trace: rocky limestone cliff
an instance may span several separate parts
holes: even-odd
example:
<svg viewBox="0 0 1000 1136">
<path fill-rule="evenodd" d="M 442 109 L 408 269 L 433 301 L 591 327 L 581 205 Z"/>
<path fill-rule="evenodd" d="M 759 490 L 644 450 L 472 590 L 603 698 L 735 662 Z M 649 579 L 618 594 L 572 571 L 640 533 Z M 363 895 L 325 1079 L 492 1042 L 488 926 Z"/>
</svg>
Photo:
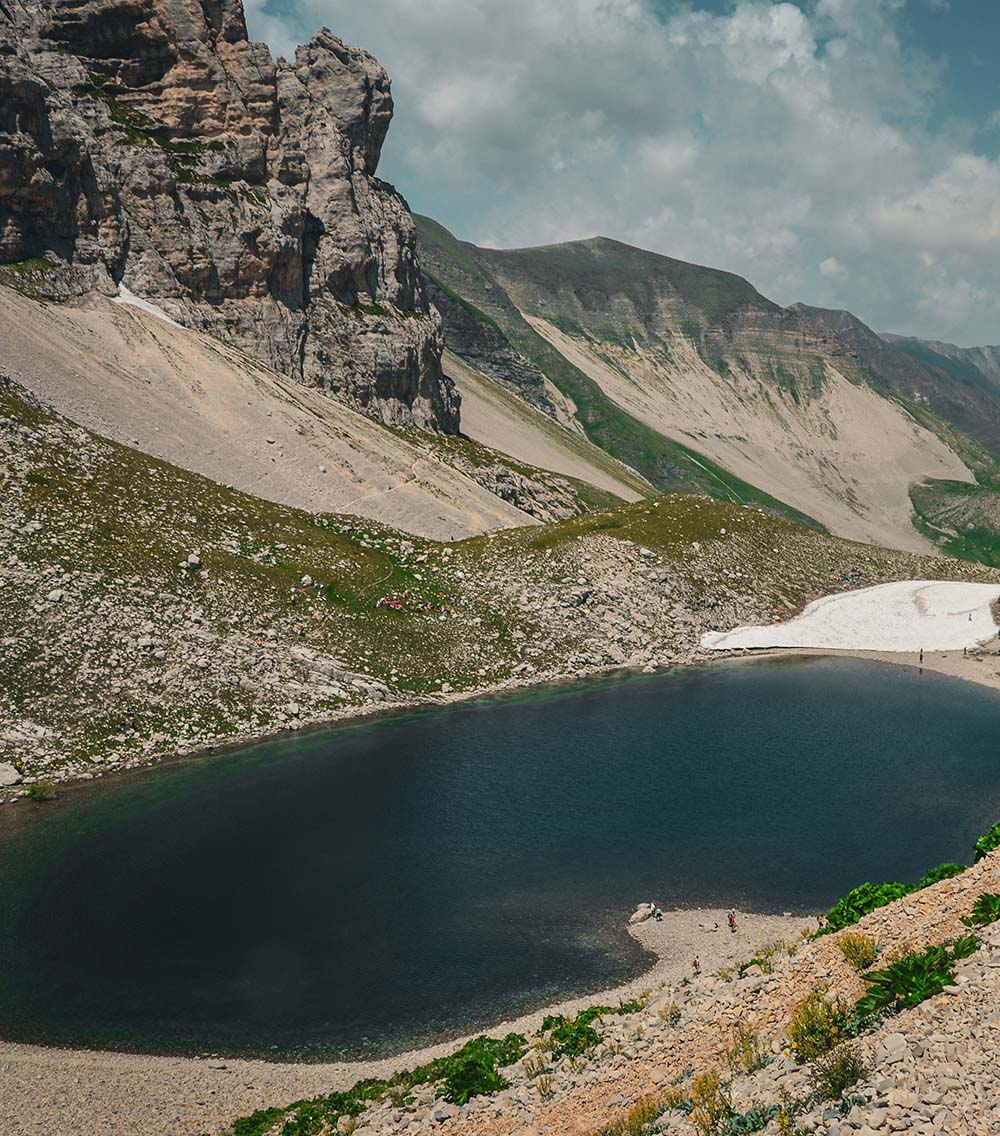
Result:
<svg viewBox="0 0 1000 1136">
<path fill-rule="evenodd" d="M 424 290 L 416 261 L 413 223 L 403 198 L 374 175 L 393 109 L 388 75 L 371 56 L 322 30 L 289 61 L 272 59 L 266 45 L 249 42 L 240 0 L 0 0 L 0 264 L 9 266 L 4 278 L 28 266 L 52 299 L 93 290 L 112 295 L 121 285 L 159 305 L 179 322 L 224 338 L 278 370 L 325 389 L 386 423 L 457 432 L 459 397 L 441 371 L 441 323 Z"/>
</svg>

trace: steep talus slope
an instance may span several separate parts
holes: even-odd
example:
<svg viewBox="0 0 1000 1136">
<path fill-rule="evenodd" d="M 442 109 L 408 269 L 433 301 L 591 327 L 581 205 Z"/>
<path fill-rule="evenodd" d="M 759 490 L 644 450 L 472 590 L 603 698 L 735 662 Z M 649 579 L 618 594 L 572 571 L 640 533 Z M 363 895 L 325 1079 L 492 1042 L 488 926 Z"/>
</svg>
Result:
<svg viewBox="0 0 1000 1136">
<path fill-rule="evenodd" d="M 392 110 L 388 76 L 372 57 L 322 30 L 289 61 L 273 61 L 265 45 L 249 43 L 240 0 L 9 0 L 0 9 L 0 278 L 13 283 L 27 271 L 37 292 L 56 298 L 96 291 L 114 295 L 119 284 L 161 305 L 177 321 L 230 341 L 277 371 L 322 387 L 383 422 L 456 432 L 459 400 L 440 370 L 440 321 L 430 306 L 416 265 L 413 223 L 402 197 L 374 175 Z"/>
<path fill-rule="evenodd" d="M 572 675 L 609 666 L 667 664 L 697 657 L 704 631 L 787 615 L 817 593 L 902 577 L 997 579 L 996 573 L 977 566 L 851 544 L 753 510 L 694 496 L 657 497 L 547 525 L 502 530 L 455 544 L 437 544 L 355 517 L 309 513 L 245 494 L 86 431 L 29 398 L 16 385 L 0 382 L 0 761 L 18 761 L 26 780 L 88 775 L 229 739 L 336 717 L 367 705 Z"/>
<path fill-rule="evenodd" d="M 958 453 L 872 380 L 855 348 L 821 319 L 801 310 L 779 308 L 738 276 L 642 251 L 604 238 L 522 250 L 480 249 L 455 239 L 418 216 L 421 258 L 428 268 L 500 326 L 574 402 L 589 437 L 658 481 L 635 456 L 636 427 L 685 448 L 688 457 L 754 486 L 845 536 L 926 550 L 929 541 L 911 525 L 910 485 L 929 477 L 971 482 L 972 474 Z M 626 430 L 593 428 L 585 401 L 594 390 L 626 420 Z M 549 354 L 533 348 L 542 339 Z"/>
<path fill-rule="evenodd" d="M 575 478 L 629 501 L 653 493 L 649 483 L 591 443 L 580 433 L 568 431 L 542 411 L 514 394 L 505 383 L 493 380 L 447 350 L 442 365 L 462 396 L 462 430 L 468 437 L 523 462 Z"/>
<path fill-rule="evenodd" d="M 493 468 L 520 482 L 519 506 L 501 484 L 484 485 L 479 469 L 470 469 L 438 444 L 439 435 L 413 430 L 391 430 L 316 390 L 279 375 L 215 338 L 174 326 L 130 306 L 114 304 L 95 294 L 79 304 L 44 305 L 0 286 L 0 371 L 83 425 L 150 454 L 271 501 L 317 512 L 352 512 L 424 536 L 451 540 L 497 528 L 573 516 L 584 508 L 577 497 L 591 489 L 536 470 L 508 469 L 508 459 L 484 450 L 477 455 L 481 468 Z M 545 502 L 554 492 L 563 494 L 562 506 L 545 510 Z"/>
<path fill-rule="evenodd" d="M 1000 452 L 1000 354 L 993 348 L 962 349 L 945 344 L 926 342 L 918 339 L 878 334 L 849 312 L 824 309 L 798 304 L 792 308 L 829 328 L 852 350 L 872 381 L 886 392 L 918 407 L 925 407 L 940 419 L 995 453 Z"/>
</svg>

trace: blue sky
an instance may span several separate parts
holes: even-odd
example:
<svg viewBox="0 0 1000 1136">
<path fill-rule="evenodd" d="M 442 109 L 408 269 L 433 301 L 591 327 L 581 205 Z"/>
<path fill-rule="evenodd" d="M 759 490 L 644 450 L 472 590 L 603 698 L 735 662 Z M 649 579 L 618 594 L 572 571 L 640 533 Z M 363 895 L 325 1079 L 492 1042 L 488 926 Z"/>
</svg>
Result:
<svg viewBox="0 0 1000 1136">
<path fill-rule="evenodd" d="M 397 111 L 379 170 L 418 210 L 432 215 L 465 239 L 503 247 L 545 243 L 602 234 L 674 256 L 739 272 L 774 300 L 849 308 L 876 328 L 965 343 L 1000 343 L 1000 89 L 995 79 L 1000 33 L 1000 0 L 545 0 L 364 0 L 246 0 L 250 33 L 286 56 L 321 26 L 373 53 L 391 74 Z"/>
</svg>

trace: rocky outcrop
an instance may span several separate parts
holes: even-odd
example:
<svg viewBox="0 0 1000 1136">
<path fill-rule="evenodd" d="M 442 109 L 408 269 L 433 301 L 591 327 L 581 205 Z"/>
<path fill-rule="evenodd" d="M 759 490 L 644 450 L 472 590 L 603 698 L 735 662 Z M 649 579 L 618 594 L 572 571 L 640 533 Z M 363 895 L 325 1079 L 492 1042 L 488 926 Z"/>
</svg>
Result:
<svg viewBox="0 0 1000 1136">
<path fill-rule="evenodd" d="M 278 370 L 325 389 L 386 423 L 457 432 L 459 397 L 440 369 L 441 321 L 429 302 L 417 267 L 413 223 L 403 198 L 374 175 L 393 109 L 388 75 L 371 56 L 322 30 L 289 61 L 272 59 L 266 46 L 249 42 L 240 0 L 5 0 L 0 6 L 0 265 L 42 267 L 46 293 L 57 298 L 92 290 L 112 294 L 120 284 L 158 304 L 179 322 L 225 338 Z"/>
</svg>

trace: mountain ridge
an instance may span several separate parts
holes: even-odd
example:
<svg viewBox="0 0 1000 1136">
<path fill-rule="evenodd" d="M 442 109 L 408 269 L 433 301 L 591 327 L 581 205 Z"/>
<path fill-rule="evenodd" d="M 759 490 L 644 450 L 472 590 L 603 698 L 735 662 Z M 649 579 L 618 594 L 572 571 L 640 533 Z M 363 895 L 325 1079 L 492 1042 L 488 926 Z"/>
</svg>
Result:
<svg viewBox="0 0 1000 1136">
<path fill-rule="evenodd" d="M 554 414 L 543 393 L 548 381 L 574 406 L 578 424 L 592 441 L 630 464 L 661 489 L 678 489 L 674 446 L 683 446 L 690 464 L 709 463 L 845 536 L 924 550 L 935 538 L 915 524 L 909 489 L 927 479 L 964 482 L 995 477 L 1000 405 L 987 391 L 968 395 L 939 367 L 919 366 L 849 313 L 842 315 L 802 304 L 783 309 L 736 274 L 692 264 L 602 237 L 518 250 L 480 249 L 451 235 L 437 221 L 415 215 L 421 263 L 440 291 L 432 293 L 444 319 L 446 344 L 468 363 L 502 379 L 504 361 L 482 342 L 472 349 L 457 329 L 455 300 L 441 299 L 440 287 L 467 304 L 463 323 L 478 312 L 533 369 L 533 388 L 520 381 L 515 392 Z M 720 480 L 702 479 L 701 492 L 726 493 Z"/>
</svg>

